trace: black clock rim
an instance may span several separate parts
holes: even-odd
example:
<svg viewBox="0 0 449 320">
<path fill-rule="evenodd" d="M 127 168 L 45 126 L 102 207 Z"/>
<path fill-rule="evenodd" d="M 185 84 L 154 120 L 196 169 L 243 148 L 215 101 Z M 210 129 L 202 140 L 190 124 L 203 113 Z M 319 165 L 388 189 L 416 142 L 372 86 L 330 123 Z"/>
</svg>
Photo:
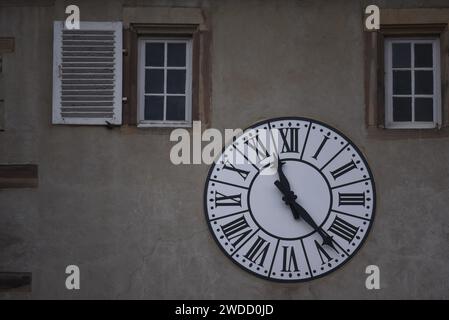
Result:
<svg viewBox="0 0 449 320">
<path fill-rule="evenodd" d="M 337 129 L 321 121 L 312 118 L 293 116 L 286 116 L 282 117 L 271 118 L 259 121 L 244 129 L 243 132 L 261 125 L 267 123 L 269 124 L 269 129 L 271 129 L 271 122 L 288 120 L 299 121 L 308 121 L 310 125 L 312 122 L 321 125 L 339 134 L 361 155 L 361 158 L 367 170 L 372 185 L 373 193 L 373 206 L 370 220 L 364 237 L 361 239 L 360 244 L 343 262 L 336 267 L 330 270 L 316 276 L 311 276 L 306 279 L 295 279 L 291 280 L 285 279 L 276 279 L 261 275 L 244 267 L 235 260 L 232 257 L 223 247 L 215 235 L 213 228 L 209 220 L 207 208 L 207 191 L 208 185 L 207 181 L 209 181 L 216 164 L 215 160 L 210 167 L 205 181 L 206 181 L 203 193 L 203 210 L 209 230 L 213 238 L 217 245 L 224 254 L 230 260 L 242 270 L 266 281 L 277 283 L 303 283 L 318 279 L 337 271 L 348 263 L 358 252 L 365 244 L 365 242 L 370 233 L 375 220 L 377 205 L 377 195 L 375 182 L 373 174 L 364 154 L 353 142 L 349 137 Z M 221 153 L 222 154 L 229 145 L 227 145 L 222 148 Z M 233 140 L 229 143 L 232 144 Z"/>
</svg>

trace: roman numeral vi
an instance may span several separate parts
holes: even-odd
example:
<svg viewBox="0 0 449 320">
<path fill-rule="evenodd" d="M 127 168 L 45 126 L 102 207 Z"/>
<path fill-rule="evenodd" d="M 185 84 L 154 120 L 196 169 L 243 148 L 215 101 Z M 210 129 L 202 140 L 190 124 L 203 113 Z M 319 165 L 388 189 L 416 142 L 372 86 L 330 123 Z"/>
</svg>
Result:
<svg viewBox="0 0 449 320">
<path fill-rule="evenodd" d="M 297 261 L 295 254 L 294 247 L 292 246 L 283 246 L 283 264 L 282 271 L 285 272 L 292 272 L 292 266 L 293 268 L 294 273 L 295 272 L 299 271 Z"/>
</svg>

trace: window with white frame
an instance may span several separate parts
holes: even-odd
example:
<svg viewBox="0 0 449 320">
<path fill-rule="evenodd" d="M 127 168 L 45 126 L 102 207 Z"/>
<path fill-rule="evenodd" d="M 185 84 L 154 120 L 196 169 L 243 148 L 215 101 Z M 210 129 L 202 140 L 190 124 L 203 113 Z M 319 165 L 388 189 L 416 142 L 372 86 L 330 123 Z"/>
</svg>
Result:
<svg viewBox="0 0 449 320">
<path fill-rule="evenodd" d="M 390 38 L 385 40 L 385 120 L 387 128 L 398 129 L 414 129 L 437 128 L 441 123 L 440 57 L 439 38 Z"/>
<path fill-rule="evenodd" d="M 138 123 L 139 127 L 152 126 L 191 126 L 192 110 L 192 48 L 191 39 L 175 38 L 166 39 L 158 38 L 139 38 L 138 63 Z"/>
</svg>

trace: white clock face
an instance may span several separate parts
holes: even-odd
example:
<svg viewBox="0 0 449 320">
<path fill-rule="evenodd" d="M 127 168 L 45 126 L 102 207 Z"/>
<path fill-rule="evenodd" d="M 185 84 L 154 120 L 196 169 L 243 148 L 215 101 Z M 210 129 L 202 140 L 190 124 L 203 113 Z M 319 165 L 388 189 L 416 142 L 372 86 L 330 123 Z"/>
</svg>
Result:
<svg viewBox="0 0 449 320">
<path fill-rule="evenodd" d="M 324 275 L 336 269 L 350 259 L 364 242 L 373 221 L 375 206 L 375 190 L 374 181 L 366 160 L 354 144 L 341 133 L 325 124 L 310 119 L 292 117 L 266 120 L 253 126 L 226 148 L 211 168 L 206 182 L 204 199 L 206 218 L 215 239 L 227 256 L 244 269 L 266 279 L 277 281 L 307 281 Z"/>
</svg>

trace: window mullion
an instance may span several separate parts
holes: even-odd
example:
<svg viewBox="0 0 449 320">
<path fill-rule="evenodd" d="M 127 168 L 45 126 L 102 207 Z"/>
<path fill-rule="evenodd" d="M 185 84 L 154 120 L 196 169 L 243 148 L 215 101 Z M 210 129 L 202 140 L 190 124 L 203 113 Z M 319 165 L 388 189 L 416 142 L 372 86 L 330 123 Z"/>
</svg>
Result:
<svg viewBox="0 0 449 320">
<path fill-rule="evenodd" d="M 168 49 L 167 42 L 164 42 L 164 102 L 163 117 L 164 121 L 166 121 L 167 107 L 167 61 Z"/>
<path fill-rule="evenodd" d="M 414 50 L 415 42 L 412 41 L 410 46 L 411 50 L 411 79 L 412 81 L 411 86 L 412 84 L 411 91 L 412 97 L 411 101 L 412 113 L 412 123 L 416 122 L 415 121 L 415 81 L 414 66 L 415 68 L 414 61 Z"/>
</svg>

